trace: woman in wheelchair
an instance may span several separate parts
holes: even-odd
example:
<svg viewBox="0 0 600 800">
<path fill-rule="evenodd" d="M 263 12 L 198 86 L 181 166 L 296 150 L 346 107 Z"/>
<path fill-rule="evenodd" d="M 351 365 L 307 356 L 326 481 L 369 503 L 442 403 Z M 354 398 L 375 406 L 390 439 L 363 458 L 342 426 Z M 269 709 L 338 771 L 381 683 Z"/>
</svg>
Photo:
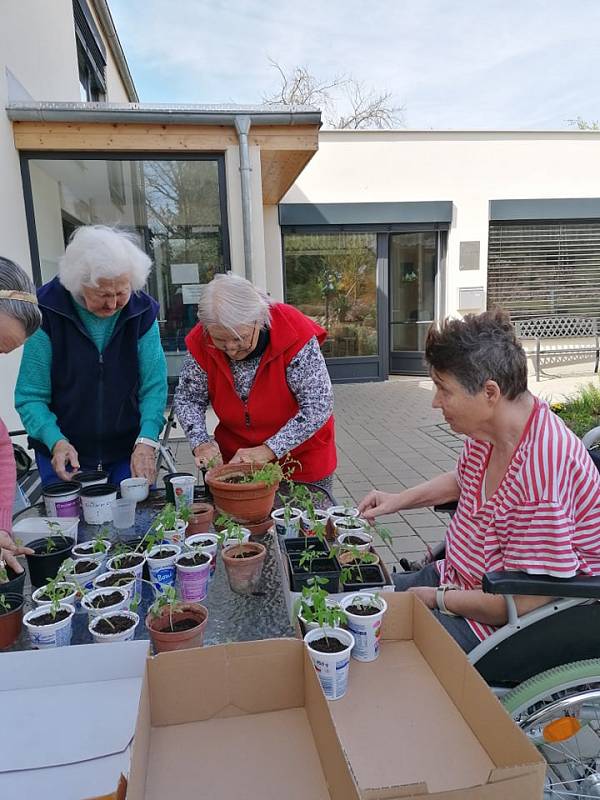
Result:
<svg viewBox="0 0 600 800">
<path fill-rule="evenodd" d="M 508 620 L 507 602 L 503 596 L 484 593 L 481 585 L 486 572 L 515 571 L 558 578 L 600 575 L 600 476 L 582 443 L 544 403 L 527 390 L 527 360 L 507 315 L 499 310 L 448 321 L 430 330 L 426 342 L 425 355 L 435 387 L 433 407 L 441 409 L 447 424 L 467 437 L 455 470 L 397 494 L 372 490 L 358 506 L 367 519 L 407 509 L 459 501 L 447 531 L 445 557 L 415 572 L 395 575 L 396 590 L 415 592 L 468 653 Z M 514 599 L 518 616 L 550 602 L 560 589 L 550 596 L 516 595 Z"/>
</svg>

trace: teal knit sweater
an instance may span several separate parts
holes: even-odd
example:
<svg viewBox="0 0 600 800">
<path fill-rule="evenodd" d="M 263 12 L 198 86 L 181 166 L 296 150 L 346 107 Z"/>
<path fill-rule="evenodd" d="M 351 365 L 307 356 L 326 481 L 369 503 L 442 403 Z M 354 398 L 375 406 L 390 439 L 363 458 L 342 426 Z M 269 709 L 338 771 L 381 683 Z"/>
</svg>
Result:
<svg viewBox="0 0 600 800">
<path fill-rule="evenodd" d="M 21 418 L 24 427 L 30 436 L 43 442 L 50 452 L 58 440 L 66 438 L 61 431 L 56 417 L 49 407 L 51 402 L 51 377 L 52 355 L 51 341 L 45 332 L 39 329 L 25 344 L 15 391 L 15 406 Z M 164 413 L 167 396 L 167 373 L 166 360 L 161 345 L 158 324 L 156 320 L 150 329 L 138 340 L 138 354 L 140 385 L 138 396 L 141 420 L 139 435 L 157 441 L 164 422 Z M 99 352 L 103 351 L 112 334 L 120 312 L 106 318 L 97 317 L 78 303 L 74 303 L 77 312 L 86 330 Z"/>
</svg>

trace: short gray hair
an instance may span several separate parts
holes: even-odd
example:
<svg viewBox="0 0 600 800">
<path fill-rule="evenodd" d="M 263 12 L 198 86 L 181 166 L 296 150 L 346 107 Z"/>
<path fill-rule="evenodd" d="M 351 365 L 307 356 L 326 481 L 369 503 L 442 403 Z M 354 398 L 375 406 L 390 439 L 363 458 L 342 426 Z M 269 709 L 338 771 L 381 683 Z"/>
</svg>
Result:
<svg viewBox="0 0 600 800">
<path fill-rule="evenodd" d="M 59 278 L 62 285 L 73 295 L 79 296 L 83 286 L 98 287 L 98 279 L 114 279 L 125 274 L 129 275 L 132 291 L 140 291 L 146 283 L 152 262 L 146 253 L 140 248 L 135 234 L 101 225 L 91 225 L 77 228 L 71 237 L 68 245 L 59 265 Z"/>
<path fill-rule="evenodd" d="M 202 288 L 198 308 L 198 318 L 202 325 L 220 325 L 232 330 L 241 325 L 258 323 L 262 326 L 270 326 L 270 306 L 274 302 L 261 290 L 255 287 L 251 282 L 244 278 L 230 272 L 216 275 L 213 280 Z"/>
<path fill-rule="evenodd" d="M 26 336 L 31 336 L 40 327 L 42 320 L 42 315 L 36 303 L 21 299 L 0 298 L 0 311 L 18 320 L 25 328 Z M 37 291 L 31 279 L 24 270 L 15 263 L 8 259 L 0 257 L 0 290 L 21 292 L 35 296 Z"/>
</svg>

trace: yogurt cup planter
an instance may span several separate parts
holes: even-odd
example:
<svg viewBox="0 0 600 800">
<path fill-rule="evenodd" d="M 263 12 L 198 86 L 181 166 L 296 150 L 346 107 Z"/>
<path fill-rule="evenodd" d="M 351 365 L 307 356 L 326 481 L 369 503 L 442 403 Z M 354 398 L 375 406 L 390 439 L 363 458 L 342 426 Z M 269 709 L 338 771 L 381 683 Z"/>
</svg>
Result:
<svg viewBox="0 0 600 800">
<path fill-rule="evenodd" d="M 101 564 L 105 563 L 108 557 L 108 554 L 112 545 L 111 541 L 107 539 L 101 539 L 75 545 L 72 550 L 72 558 L 75 560 L 93 560 Z M 96 543 L 101 542 L 104 548 L 102 551 Z"/>
<path fill-rule="evenodd" d="M 212 523 L 214 515 L 214 508 L 211 504 L 202 502 L 194 502 L 190 507 L 190 516 L 186 533 L 187 536 L 208 532 Z"/>
<path fill-rule="evenodd" d="M 114 527 L 120 529 L 127 529 L 132 528 L 135 524 L 136 502 L 134 499 L 114 499 L 110 506 L 111 517 Z"/>
<path fill-rule="evenodd" d="M 177 520 L 173 529 L 165 529 L 163 533 L 163 542 L 172 545 L 182 545 L 185 539 L 188 523 L 182 520 Z"/>
<path fill-rule="evenodd" d="M 343 598 L 340 604 L 347 617 L 347 627 L 353 635 L 355 640 L 355 646 L 352 652 L 352 657 L 359 661 L 369 662 L 375 660 L 379 654 L 382 619 L 387 609 L 387 603 L 381 596 L 370 593 L 356 593 Z"/>
<path fill-rule="evenodd" d="M 122 499 L 132 500 L 136 502 L 142 502 L 147 499 L 149 492 L 149 483 L 147 479 L 142 477 L 138 477 L 134 478 L 129 478 L 125 479 L 120 482 L 120 491 Z"/>
<path fill-rule="evenodd" d="M 86 523 L 91 524 L 100 524 L 112 521 L 112 515 L 111 504 L 116 500 L 117 492 L 117 486 L 107 483 L 105 484 L 95 484 L 81 489 L 80 495 L 84 518 Z"/>
<path fill-rule="evenodd" d="M 92 559 L 80 559 L 73 562 L 72 570 L 68 576 L 70 581 L 79 585 L 84 590 L 92 588 L 93 580 L 101 574 L 104 568 L 103 564 Z"/>
<path fill-rule="evenodd" d="M 242 524 L 250 524 L 259 523 L 268 518 L 273 508 L 275 495 L 282 477 L 281 467 L 277 464 L 266 464 L 263 474 L 267 474 L 268 480 L 249 481 L 255 473 L 262 474 L 253 464 L 227 464 L 214 467 L 206 473 L 205 482 L 210 489 L 216 510 L 228 515 L 235 521 Z"/>
<path fill-rule="evenodd" d="M 304 639 L 309 655 L 317 673 L 325 697 L 329 700 L 338 700 L 346 694 L 347 687 L 351 652 L 355 644 L 354 636 L 350 632 L 338 628 L 320 627 L 306 633 Z"/>
<path fill-rule="evenodd" d="M 208 619 L 208 611 L 202 604 L 181 602 L 166 605 L 156 616 L 149 612 L 145 622 L 155 649 L 157 653 L 190 648 L 202 646 L 204 633 Z"/>
<path fill-rule="evenodd" d="M 111 589 L 116 588 L 123 589 L 128 594 L 128 606 L 130 607 L 134 602 L 136 598 L 136 577 L 133 571 L 124 570 L 120 571 L 116 571 L 103 574 L 94 579 L 93 584 L 94 589 Z"/>
<path fill-rule="evenodd" d="M 136 628 L 139 622 L 139 617 L 136 613 L 125 610 L 115 610 L 93 617 L 88 625 L 88 629 L 95 643 L 110 643 L 120 641 L 128 641 L 134 639 Z"/>
<path fill-rule="evenodd" d="M 60 602 L 69 605 L 76 607 L 77 599 L 79 592 L 79 587 L 73 583 L 65 581 L 55 583 L 55 593 Z M 50 604 L 53 599 L 45 593 L 48 587 L 44 586 L 35 590 L 32 594 L 32 599 L 37 607 Z"/>
<path fill-rule="evenodd" d="M 170 545 L 158 545 L 150 549 L 146 558 L 153 589 L 157 592 L 163 592 L 166 587 L 175 585 L 176 577 L 176 568 L 175 563 L 181 552 L 180 546 Z"/>
<path fill-rule="evenodd" d="M 285 508 L 277 509 L 272 512 L 271 517 L 275 525 L 276 530 L 279 535 L 284 538 L 293 538 L 298 536 L 301 524 L 302 512 L 299 508 Z"/>
<path fill-rule="evenodd" d="M 47 515 L 50 517 L 79 517 L 81 509 L 80 498 L 80 492 L 83 486 L 76 480 L 51 483 L 43 487 L 42 491 L 45 503 Z"/>
<path fill-rule="evenodd" d="M 334 524 L 340 519 L 349 518 L 355 518 L 359 517 L 359 510 L 355 507 L 337 505 L 329 507 L 326 512 Z"/>
<path fill-rule="evenodd" d="M 22 629 L 24 599 L 22 595 L 11 593 L 2 593 L 0 596 L 0 650 L 11 646 L 18 638 Z"/>
<path fill-rule="evenodd" d="M 130 602 L 129 590 L 123 588 L 114 587 L 114 588 L 95 589 L 87 593 L 81 601 L 81 605 L 84 610 L 88 612 L 90 620 L 94 617 L 110 612 L 110 613 L 122 610 L 128 610 Z"/>
<path fill-rule="evenodd" d="M 178 476 L 171 479 L 171 485 L 173 492 L 176 509 L 179 510 L 183 504 L 184 505 L 189 507 L 193 504 L 194 498 L 194 487 L 196 482 L 194 476 Z"/>
<path fill-rule="evenodd" d="M 193 477 L 191 473 L 183 472 L 176 472 L 174 473 L 169 473 L 165 474 L 163 479 L 165 488 L 165 498 L 167 503 L 175 504 L 175 499 L 173 489 L 171 482 L 172 478 L 188 476 L 189 477 Z"/>
<path fill-rule="evenodd" d="M 26 556 L 32 586 L 38 588 L 46 584 L 47 580 L 55 577 L 63 561 L 70 557 L 74 543 L 73 537 L 50 536 L 35 540 L 27 545 L 34 550 L 34 554 Z"/>
<path fill-rule="evenodd" d="M 101 470 L 88 470 L 84 471 L 81 471 L 75 474 L 76 480 L 84 487 L 97 484 L 104 484 L 108 483 L 108 472 Z"/>
<path fill-rule="evenodd" d="M 210 556 L 211 560 L 209 578 L 209 583 L 214 576 L 216 565 L 216 557 L 219 537 L 215 534 L 196 534 L 186 537 L 184 544 L 185 550 L 191 551 L 199 549 Z"/>
<path fill-rule="evenodd" d="M 75 613 L 75 606 L 61 603 L 53 616 L 50 605 L 44 605 L 30 611 L 23 617 L 23 623 L 28 631 L 33 648 L 42 649 L 67 646 L 71 643 L 72 629 L 72 620 Z"/>
<path fill-rule="evenodd" d="M 321 524 L 325 530 L 329 519 L 329 514 L 327 511 L 320 509 L 314 509 L 314 513 L 310 515 L 306 512 L 303 512 L 301 518 L 301 527 L 306 536 L 316 536 L 315 527 L 315 522 Z"/>
<path fill-rule="evenodd" d="M 340 521 L 336 526 L 337 536 L 336 540 L 341 548 L 353 547 L 362 552 L 368 551 L 373 544 L 374 539 L 372 535 L 368 533 L 363 529 L 349 529 L 345 527 L 345 521 Z"/>
<path fill-rule="evenodd" d="M 311 630 L 321 627 L 317 621 L 309 621 L 302 615 L 302 611 L 298 610 L 297 616 L 303 628 L 303 632 L 306 633 Z M 328 608 L 331 609 L 340 608 L 339 603 L 332 599 L 326 599 L 325 602 Z M 332 626 L 336 629 L 342 626 L 342 622 L 339 623 Z M 306 604 L 310 606 L 310 603 Z"/>
<path fill-rule="evenodd" d="M 141 595 L 142 583 L 142 576 L 144 567 L 146 560 L 146 555 L 138 552 L 126 553 L 109 558 L 106 565 L 108 572 L 133 572 L 136 577 L 135 594 Z"/>
<path fill-rule="evenodd" d="M 212 561 L 211 556 L 206 550 L 197 549 L 190 552 L 186 552 L 178 556 L 176 562 L 178 585 L 181 599 L 185 602 L 197 602 L 203 600 L 207 594 Z"/>
<path fill-rule="evenodd" d="M 260 580 L 266 556 L 266 549 L 262 544 L 248 542 L 243 544 L 236 543 L 232 546 L 224 548 L 221 555 L 232 591 L 239 594 L 247 595 L 255 591 Z"/>
</svg>

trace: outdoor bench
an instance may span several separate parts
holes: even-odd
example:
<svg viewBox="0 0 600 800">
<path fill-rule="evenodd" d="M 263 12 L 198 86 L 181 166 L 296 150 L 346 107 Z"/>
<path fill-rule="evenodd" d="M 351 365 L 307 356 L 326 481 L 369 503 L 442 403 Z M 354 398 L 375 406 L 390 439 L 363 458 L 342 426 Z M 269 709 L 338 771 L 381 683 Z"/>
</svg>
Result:
<svg viewBox="0 0 600 800">
<path fill-rule="evenodd" d="M 598 372 L 600 349 L 599 335 L 600 331 L 600 318 L 594 317 L 551 317 L 547 318 L 533 318 L 514 322 L 517 337 L 522 340 L 534 340 L 534 349 L 525 348 L 526 355 L 534 358 L 536 378 L 539 382 L 541 369 L 541 360 L 545 358 L 551 360 L 559 357 L 562 359 L 587 353 L 595 355 L 595 362 L 594 373 Z M 569 340 L 583 340 L 589 340 L 586 342 Z"/>
</svg>

